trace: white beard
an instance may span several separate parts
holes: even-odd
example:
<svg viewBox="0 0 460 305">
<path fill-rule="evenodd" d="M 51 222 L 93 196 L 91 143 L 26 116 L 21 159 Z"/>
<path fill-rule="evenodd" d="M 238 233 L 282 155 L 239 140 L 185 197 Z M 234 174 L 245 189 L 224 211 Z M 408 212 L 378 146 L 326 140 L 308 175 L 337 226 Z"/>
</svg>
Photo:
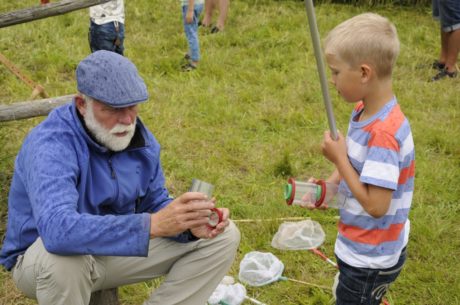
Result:
<svg viewBox="0 0 460 305">
<path fill-rule="evenodd" d="M 98 142 L 107 148 L 113 151 L 119 151 L 123 150 L 128 147 L 135 132 L 136 118 L 131 125 L 116 124 L 110 131 L 97 121 L 94 115 L 93 107 L 92 103 L 87 103 L 87 109 L 86 113 L 84 117 L 84 121 L 88 129 Z M 121 133 L 123 132 L 127 132 L 126 136 L 120 137 L 115 135 L 115 133 Z"/>
</svg>

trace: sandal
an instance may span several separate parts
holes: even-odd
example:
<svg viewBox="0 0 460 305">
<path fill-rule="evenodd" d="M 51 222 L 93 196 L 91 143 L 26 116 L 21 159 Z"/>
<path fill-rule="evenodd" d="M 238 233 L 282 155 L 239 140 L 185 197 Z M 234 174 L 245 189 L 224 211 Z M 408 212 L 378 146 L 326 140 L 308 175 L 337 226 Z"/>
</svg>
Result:
<svg viewBox="0 0 460 305">
<path fill-rule="evenodd" d="M 217 26 L 213 26 L 211 30 L 211 33 L 214 34 L 220 32 L 220 30 Z"/>
<path fill-rule="evenodd" d="M 440 71 L 444 69 L 445 68 L 445 64 L 440 62 L 441 61 L 435 60 L 432 64 L 432 69 L 438 70 Z"/>
<path fill-rule="evenodd" d="M 439 81 L 440 80 L 446 78 L 456 78 L 457 76 L 457 71 L 452 72 L 448 72 L 446 68 L 440 70 L 438 74 L 431 78 L 431 82 Z"/>
<path fill-rule="evenodd" d="M 183 72 L 189 72 L 197 69 L 197 66 L 196 66 L 191 63 L 188 63 L 186 64 L 181 67 Z"/>
</svg>

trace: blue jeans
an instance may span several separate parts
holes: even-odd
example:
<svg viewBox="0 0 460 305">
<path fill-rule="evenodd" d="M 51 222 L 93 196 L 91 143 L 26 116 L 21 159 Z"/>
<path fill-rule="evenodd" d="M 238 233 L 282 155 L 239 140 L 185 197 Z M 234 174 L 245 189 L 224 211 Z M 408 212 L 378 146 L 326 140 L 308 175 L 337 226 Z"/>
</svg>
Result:
<svg viewBox="0 0 460 305">
<path fill-rule="evenodd" d="M 118 53 L 118 54 L 123 55 L 124 49 L 124 33 L 125 31 L 124 24 L 117 22 L 111 22 L 104 24 L 99 25 L 91 21 L 89 32 L 89 40 L 91 52 L 94 52 L 100 50 L 106 50 Z"/>
<path fill-rule="evenodd" d="M 400 273 L 406 259 L 406 248 L 404 248 L 396 265 L 387 269 L 379 269 L 357 268 L 349 265 L 337 258 L 337 262 L 340 270 L 339 281 L 336 291 L 337 300 L 336 301 L 336 305 L 379 305 L 383 297 L 388 289 L 390 284 L 395 281 L 397 277 Z"/>
<path fill-rule="evenodd" d="M 189 50 L 188 54 L 190 55 L 191 60 L 196 62 L 200 60 L 200 54 L 198 34 L 198 23 L 199 17 L 203 9 L 203 4 L 194 4 L 194 14 L 192 23 L 186 23 L 186 16 L 188 8 L 188 5 L 182 6 L 182 12 L 184 29 L 188 42 L 189 46 Z"/>
</svg>

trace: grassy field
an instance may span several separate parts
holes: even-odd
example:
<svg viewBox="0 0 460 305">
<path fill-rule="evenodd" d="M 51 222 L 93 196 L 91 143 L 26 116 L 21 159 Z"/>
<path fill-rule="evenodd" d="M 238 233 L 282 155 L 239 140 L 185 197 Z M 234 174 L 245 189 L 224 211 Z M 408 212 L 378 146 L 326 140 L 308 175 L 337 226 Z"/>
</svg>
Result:
<svg viewBox="0 0 460 305">
<path fill-rule="evenodd" d="M 170 191 L 176 196 L 187 190 L 192 178 L 198 178 L 214 184 L 219 205 L 231 208 L 233 219 L 270 219 L 282 217 L 309 217 L 322 225 L 327 235 L 321 250 L 332 258 L 336 233 L 337 211 L 308 211 L 284 205 L 283 184 L 290 175 L 303 180 L 311 176 L 326 177 L 334 168 L 321 156 L 320 147 L 323 131 L 328 129 L 303 1 L 233 0 L 227 26 L 224 33 L 210 34 L 201 28 L 202 62 L 198 70 L 191 73 L 180 72 L 181 60 L 186 50 L 186 43 L 181 24 L 179 1 L 158 1 L 136 0 L 126 2 L 126 55 L 137 65 L 149 88 L 150 101 L 141 106 L 141 117 L 162 145 L 162 161 Z M 394 88 L 401 106 L 411 123 L 416 147 L 416 186 L 410 219 L 412 224 L 407 265 L 387 296 L 391 304 L 460 304 L 460 272 L 457 264 L 460 251 L 459 225 L 460 211 L 460 88 L 458 79 L 432 83 L 426 82 L 435 72 L 428 67 L 439 53 L 439 25 L 431 19 L 429 7 L 368 7 L 332 4 L 317 6 L 316 11 L 320 33 L 323 37 L 336 24 L 361 12 L 374 11 L 390 18 L 397 26 L 402 46 L 394 76 Z M 12 61 L 28 76 L 45 87 L 50 97 L 75 93 L 74 68 L 89 52 L 87 38 L 88 16 L 87 9 L 65 15 L 0 29 L 0 52 Z M 251 250 L 271 252 L 284 262 L 286 277 L 331 287 L 335 273 L 333 268 L 309 252 L 276 250 L 270 246 L 271 239 L 282 221 L 271 220 L 259 222 L 239 222 L 242 238 L 238 254 L 230 274 L 237 277 L 240 259 Z M 0 239 L 4 235 L 7 216 L 7 196 L 16 154 L 24 137 L 43 117 L 13 122 L 0 123 Z M 271 305 L 332 304 L 330 291 L 291 282 L 278 282 L 267 286 L 248 289 L 248 295 Z M 0 103 L 7 104 L 28 99 L 32 91 L 4 67 L 0 65 Z M 0 305 L 37 303 L 23 297 L 14 287 L 8 272 L 0 270 Z M 140 304 L 161 280 L 120 288 L 123 305 Z M 331 90 L 338 128 L 345 133 L 351 108 Z M 39 0 L 0 1 L 0 13 L 37 5 Z"/>
</svg>

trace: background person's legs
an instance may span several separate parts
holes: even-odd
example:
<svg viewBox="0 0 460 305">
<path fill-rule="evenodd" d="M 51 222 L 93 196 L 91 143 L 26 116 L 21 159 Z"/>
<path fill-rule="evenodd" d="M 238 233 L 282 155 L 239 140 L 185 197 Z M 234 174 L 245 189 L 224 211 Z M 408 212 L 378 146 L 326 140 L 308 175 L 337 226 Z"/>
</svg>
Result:
<svg viewBox="0 0 460 305">
<path fill-rule="evenodd" d="M 221 31 L 224 29 L 228 13 L 229 7 L 229 0 L 218 0 L 219 2 L 219 15 L 216 26 Z"/>
<path fill-rule="evenodd" d="M 202 22 L 202 25 L 206 27 L 207 27 L 211 26 L 212 22 L 212 17 L 214 9 L 216 5 L 216 1 L 218 0 L 205 0 L 205 4 L 204 15 Z"/>
<path fill-rule="evenodd" d="M 460 45 L 460 1 L 456 0 L 438 0 L 440 20 L 442 33 L 441 34 L 441 57 L 444 61 L 447 72 L 452 73 L 457 71 L 456 66 Z"/>
<path fill-rule="evenodd" d="M 445 64 L 446 70 L 449 72 L 456 72 L 457 70 L 456 66 L 460 47 L 460 29 L 445 34 L 447 34 L 447 46 Z"/>
<path fill-rule="evenodd" d="M 447 56 L 448 42 L 448 33 L 442 31 L 442 29 L 440 29 L 441 45 L 440 55 L 439 58 L 439 62 L 445 65 Z"/>
<path fill-rule="evenodd" d="M 105 50 L 115 52 L 121 55 L 125 54 L 124 53 L 124 24 L 121 23 L 111 22 L 104 24 L 98 25 L 91 21 L 89 32 L 89 40 L 91 52 L 94 52 L 100 50 Z"/>
</svg>

